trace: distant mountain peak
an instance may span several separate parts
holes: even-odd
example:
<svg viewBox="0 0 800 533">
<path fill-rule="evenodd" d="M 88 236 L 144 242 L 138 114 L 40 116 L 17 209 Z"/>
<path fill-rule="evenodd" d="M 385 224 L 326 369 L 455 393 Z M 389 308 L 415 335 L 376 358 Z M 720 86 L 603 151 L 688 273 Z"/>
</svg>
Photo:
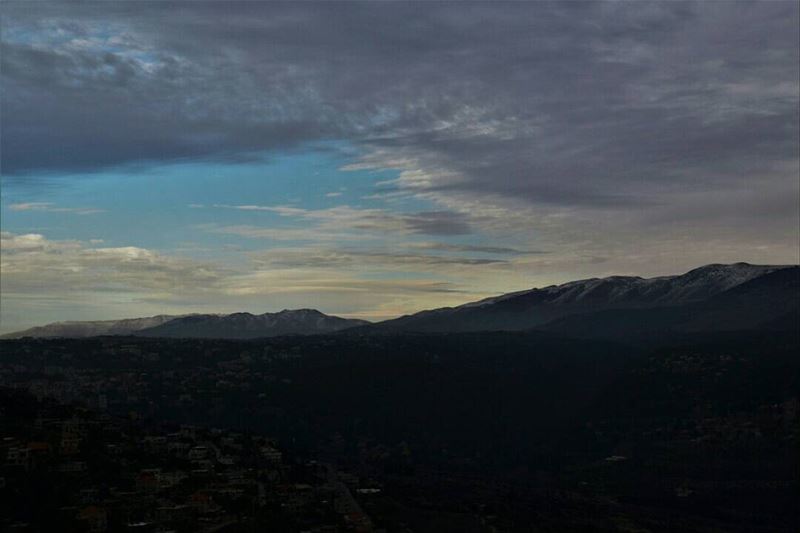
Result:
<svg viewBox="0 0 800 533">
<path fill-rule="evenodd" d="M 318 310 L 309 308 L 301 308 L 299 309 L 285 309 L 273 314 L 280 315 L 284 315 L 307 316 L 328 316 Z"/>
</svg>

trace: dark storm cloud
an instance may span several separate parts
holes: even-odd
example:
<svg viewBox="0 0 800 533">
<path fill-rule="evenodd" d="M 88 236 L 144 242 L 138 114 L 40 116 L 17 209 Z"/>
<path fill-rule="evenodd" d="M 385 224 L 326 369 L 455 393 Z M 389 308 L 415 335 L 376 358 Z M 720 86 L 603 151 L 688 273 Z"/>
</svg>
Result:
<svg viewBox="0 0 800 533">
<path fill-rule="evenodd" d="M 658 204 L 672 191 L 725 189 L 760 180 L 763 187 L 786 188 L 786 177 L 769 179 L 773 167 L 793 168 L 798 158 L 798 6 L 796 2 L 728 3 L 436 3 L 322 4 L 230 3 L 105 3 L 57 4 L 3 3 L 2 106 L 3 172 L 8 175 L 100 169 L 110 166 L 203 157 L 243 161 L 267 151 L 330 139 L 345 139 L 365 149 L 410 161 L 433 177 L 415 187 L 438 194 L 499 195 L 538 204 L 615 208 Z M 461 234 L 469 229 L 443 212 L 434 217 L 409 221 L 420 233 Z"/>
</svg>

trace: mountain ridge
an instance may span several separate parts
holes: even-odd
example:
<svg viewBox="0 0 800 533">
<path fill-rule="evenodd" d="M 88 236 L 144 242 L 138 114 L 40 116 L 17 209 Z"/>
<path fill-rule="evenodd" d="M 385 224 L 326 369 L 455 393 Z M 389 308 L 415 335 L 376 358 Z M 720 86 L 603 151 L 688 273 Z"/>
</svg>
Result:
<svg viewBox="0 0 800 533">
<path fill-rule="evenodd" d="M 443 331 L 517 330 L 535 328 L 569 315 L 615 309 L 642 309 L 685 305 L 706 300 L 749 281 L 776 271 L 796 267 L 792 265 L 753 265 L 741 262 L 728 265 L 715 263 L 699 267 L 679 275 L 644 278 L 636 276 L 613 276 L 602 278 L 590 278 L 509 293 L 457 306 L 424 311 L 375 324 L 370 328 L 383 330 L 428 332 Z"/>
<path fill-rule="evenodd" d="M 79 338 L 106 335 L 126 335 L 141 329 L 157 326 L 170 320 L 188 315 L 156 315 L 151 317 L 131 318 L 112 320 L 80 321 L 61 321 L 29 328 L 19 331 L 0 335 L 0 339 L 6 339 L 26 337 L 51 338 L 63 337 L 70 338 Z"/>
<path fill-rule="evenodd" d="M 331 333 L 347 327 L 363 326 L 369 324 L 367 321 L 343 318 L 325 314 L 313 309 L 301 309 L 293 310 L 285 309 L 279 312 L 256 315 L 246 312 L 222 314 L 159 315 L 152 317 L 116 320 L 79 322 L 75 321 L 59 322 L 7 334 L 0 337 L 7 339 L 29 336 L 43 338 L 79 338 L 106 335 L 127 335 L 153 337 L 181 337 L 206 338 L 218 336 L 218 338 L 251 338 L 298 334 Z"/>
<path fill-rule="evenodd" d="M 318 310 L 305 308 L 294 310 L 285 309 L 275 313 L 265 313 L 258 315 L 245 312 L 234 313 L 227 315 L 190 315 L 150 328 L 133 333 L 137 336 L 160 337 L 222 338 L 237 339 L 268 337 L 286 335 L 304 335 L 336 332 L 348 328 L 368 325 L 367 320 L 349 319 L 322 313 Z"/>
<path fill-rule="evenodd" d="M 769 331 L 790 330 L 800 332 L 800 323 L 797 319 L 800 308 L 800 267 L 789 267 L 775 270 L 744 282 L 704 300 L 694 301 L 687 304 L 636 309 L 630 308 L 607 309 L 598 311 L 568 315 L 535 328 L 540 331 L 606 340 L 653 341 L 656 336 L 662 337 L 703 332 L 715 332 L 757 330 Z"/>
<path fill-rule="evenodd" d="M 697 326 L 713 327 L 714 318 L 748 326 L 758 322 L 753 310 L 758 308 L 766 321 L 771 320 L 776 324 L 790 323 L 792 313 L 796 313 L 798 286 L 795 273 L 800 271 L 797 265 L 756 265 L 740 262 L 731 264 L 714 263 L 695 268 L 683 274 L 648 278 L 637 276 L 614 276 L 576 280 L 560 284 L 511 292 L 460 305 L 426 310 L 377 323 L 328 315 L 314 309 L 295 309 L 257 315 L 251 313 L 167 315 L 111 321 L 59 322 L 4 335 L 0 338 L 39 337 L 82 337 L 102 335 L 128 335 L 153 337 L 222 338 L 250 338 L 331 333 L 349 330 L 357 333 L 418 332 L 515 331 L 538 329 L 577 335 L 587 329 L 581 320 L 590 320 L 592 328 L 602 337 L 602 323 L 620 335 L 637 325 L 653 329 L 668 330 L 676 324 L 693 322 Z M 778 278 L 783 285 L 762 292 L 736 296 L 735 289 L 782 271 L 791 273 Z M 729 303 L 714 303 L 714 299 L 734 290 Z M 724 309 L 725 305 L 738 310 L 739 315 Z M 690 314 L 703 313 L 705 322 Z M 778 316 L 775 310 L 786 310 L 785 317 Z M 699 304 L 711 301 L 710 307 Z"/>
</svg>

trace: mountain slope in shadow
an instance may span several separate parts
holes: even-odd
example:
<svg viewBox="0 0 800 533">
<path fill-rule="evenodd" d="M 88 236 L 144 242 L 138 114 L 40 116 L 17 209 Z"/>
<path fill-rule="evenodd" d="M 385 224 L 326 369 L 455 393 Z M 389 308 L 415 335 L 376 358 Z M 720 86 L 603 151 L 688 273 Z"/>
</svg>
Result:
<svg viewBox="0 0 800 533">
<path fill-rule="evenodd" d="M 618 309 L 572 315 L 541 325 L 538 329 L 576 337 L 587 337 L 608 339 L 649 340 L 654 336 L 661 336 L 705 331 L 766 330 L 794 331 L 800 329 L 800 267 L 791 267 L 774 271 L 741 284 L 701 302 L 695 302 L 684 305 L 645 309 Z"/>
<path fill-rule="evenodd" d="M 776 272 L 797 267 L 756 265 L 737 263 L 729 265 L 713 264 L 698 268 L 678 276 L 667 276 L 647 279 L 638 277 L 616 276 L 600 279 L 596 278 L 512 293 L 455 307 L 430 310 L 379 323 L 365 329 L 376 332 L 385 331 L 448 332 L 504 330 L 523 330 L 538 327 L 574 315 L 601 312 L 620 312 L 620 316 L 637 318 L 641 310 L 659 309 L 648 313 L 648 320 L 657 320 L 658 315 L 669 321 L 678 308 L 708 301 L 739 286 Z M 740 303 L 751 298 L 759 302 L 756 307 L 770 307 L 769 301 L 773 293 L 759 295 L 755 293 L 740 294 Z M 749 324 L 749 319 L 739 320 Z"/>
<path fill-rule="evenodd" d="M 327 315 L 312 309 L 298 309 L 255 315 L 248 313 L 236 313 L 228 315 L 192 315 L 173 320 L 157 326 L 135 332 L 136 336 L 182 338 L 203 338 L 242 339 L 291 335 L 305 335 L 337 332 L 343 329 L 369 324 L 364 320 L 348 319 Z"/>
</svg>

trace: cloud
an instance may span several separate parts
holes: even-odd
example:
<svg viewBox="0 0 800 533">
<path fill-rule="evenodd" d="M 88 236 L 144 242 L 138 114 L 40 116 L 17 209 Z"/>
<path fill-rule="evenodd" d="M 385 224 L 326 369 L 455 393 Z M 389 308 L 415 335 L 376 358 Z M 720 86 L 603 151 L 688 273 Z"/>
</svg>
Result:
<svg viewBox="0 0 800 533">
<path fill-rule="evenodd" d="M 463 235 L 473 233 L 466 219 L 461 213 L 445 211 L 430 211 L 416 213 L 404 216 L 403 221 L 413 233 L 417 233 L 431 235 Z"/>
<path fill-rule="evenodd" d="M 506 247 L 473 245 L 465 244 L 453 244 L 437 242 L 424 242 L 422 243 L 415 243 L 411 245 L 414 247 L 429 250 L 433 250 L 455 252 L 473 252 L 491 254 L 526 255 L 545 254 L 549 252 L 538 250 L 528 250 Z"/>
<path fill-rule="evenodd" d="M 304 268 L 369 269 L 394 271 L 401 270 L 405 272 L 421 271 L 443 267 L 450 269 L 461 267 L 481 267 L 489 265 L 499 265 L 507 263 L 505 259 L 491 258 L 451 256 L 401 252 L 392 252 L 373 249 L 365 250 L 309 247 L 307 248 L 272 249 L 255 255 L 255 263 L 262 266 L 283 268 L 300 267 Z"/>
<path fill-rule="evenodd" d="M 295 228 L 271 227 L 240 224 L 236 225 L 221 225 L 214 223 L 195 225 L 196 230 L 214 234 L 238 236 L 253 239 L 267 239 L 279 241 L 333 241 L 338 240 L 343 241 L 360 239 L 358 235 L 351 232 L 340 232 L 321 229 L 317 227 Z"/>
<path fill-rule="evenodd" d="M 277 249 L 249 254 L 250 260 L 243 262 L 203 261 L 159 252 L 135 246 L 103 246 L 101 241 L 52 240 L 40 234 L 16 234 L 2 231 L 0 238 L 2 276 L 0 282 L 3 298 L 1 331 L 8 331 L 69 317 L 73 319 L 95 319 L 169 313 L 250 311 L 262 312 L 284 308 L 315 307 L 328 312 L 364 317 L 381 318 L 414 311 L 425 305 L 454 304 L 486 296 L 487 292 L 463 283 L 451 275 L 445 280 L 443 273 L 465 271 L 482 266 L 502 266 L 503 260 L 437 257 L 421 254 L 314 248 Z M 398 270 L 404 273 L 399 278 L 394 275 Z"/>
<path fill-rule="evenodd" d="M 2 232 L 1 239 L 4 298 L 7 290 L 13 293 L 24 291 L 45 292 L 49 290 L 142 292 L 151 291 L 165 291 L 180 292 L 184 290 L 201 291 L 214 286 L 224 274 L 224 270 L 214 266 L 190 260 L 166 256 L 153 251 L 133 246 L 117 247 L 99 247 L 94 244 L 71 240 L 50 240 L 39 234 L 17 234 Z"/>
<path fill-rule="evenodd" d="M 283 217 L 312 222 L 321 235 L 330 234 L 329 228 L 335 228 L 340 231 L 347 229 L 359 232 L 440 235 L 464 235 L 472 233 L 468 217 L 463 214 L 446 210 L 399 213 L 377 208 L 356 208 L 345 205 L 315 210 L 289 206 L 231 205 L 217 205 L 213 207 L 246 211 L 263 211 L 275 213 Z M 315 233 L 302 230 L 277 228 L 273 227 L 260 229 L 252 226 L 234 226 L 225 228 L 215 228 L 214 232 L 226 232 L 255 237 L 260 236 L 274 238 L 278 235 L 296 235 L 301 234 L 311 236 Z"/>
<path fill-rule="evenodd" d="M 81 208 L 74 208 L 58 207 L 51 203 L 47 202 L 29 202 L 27 203 L 14 203 L 9 205 L 9 209 L 13 211 L 34 211 L 60 213 L 64 213 L 80 215 L 91 215 L 106 212 L 102 209 L 79 207 Z"/>
<path fill-rule="evenodd" d="M 147 4 L 134 11 L 112 3 L 95 10 L 88 5 L 37 2 L 6 5 L 3 21 L 3 171 L 14 176 L 36 171 L 94 170 L 114 165 L 199 158 L 245 161 L 265 150 L 282 149 L 331 138 L 346 140 L 367 152 L 364 160 L 350 168 L 396 168 L 404 172 L 396 188 L 440 196 L 481 195 L 537 205 L 632 208 L 657 202 L 661 192 L 687 189 L 714 191 L 749 182 L 758 174 L 761 186 L 772 187 L 782 179 L 765 174 L 764 162 L 798 160 L 798 5 L 794 2 L 724 4 L 712 3 L 521 3 L 508 6 L 474 3 L 454 11 L 451 6 L 390 4 L 333 6 L 322 3 L 284 4 Z M 203 34 L 203 46 L 185 36 Z"/>
<path fill-rule="evenodd" d="M 362 156 L 342 169 L 394 169 L 401 175 L 366 197 L 387 201 L 412 196 L 437 204 L 426 213 L 410 213 L 406 220 L 361 212 L 363 225 L 396 225 L 396 230 L 438 235 L 533 233 L 557 241 L 575 232 L 585 219 L 614 217 L 605 227 L 614 234 L 644 221 L 630 215 L 665 219 L 691 202 L 695 219 L 703 218 L 702 203 L 744 189 L 779 197 L 792 192 L 798 169 L 800 102 L 800 10 L 796 2 L 763 3 L 661 2 L 519 3 L 502 7 L 474 2 L 455 10 L 444 4 L 426 4 L 424 9 L 401 3 L 331 5 L 323 3 L 279 4 L 146 4 L 133 11 L 123 4 L 12 3 L 5 5 L 2 23 L 2 154 L 7 183 L 24 183 L 30 173 L 61 173 L 192 159 L 244 162 L 263 157 L 264 152 L 314 146 L 314 142 L 338 139 Z M 769 235 L 770 229 L 758 216 L 742 213 L 736 224 Z M 711 227 L 739 209 L 730 202 L 716 210 L 721 218 L 703 221 Z M 796 217 L 784 211 L 782 227 L 792 226 Z M 203 34 L 203 45 L 187 36 Z"/>
<path fill-rule="evenodd" d="M 17 235 L 7 232 L 2 232 L 0 235 L 0 248 L 11 253 L 22 250 L 42 250 L 50 244 L 46 241 L 43 235 L 37 234 L 31 234 Z M 61 243 L 61 246 L 69 246 L 69 243 Z"/>
</svg>

